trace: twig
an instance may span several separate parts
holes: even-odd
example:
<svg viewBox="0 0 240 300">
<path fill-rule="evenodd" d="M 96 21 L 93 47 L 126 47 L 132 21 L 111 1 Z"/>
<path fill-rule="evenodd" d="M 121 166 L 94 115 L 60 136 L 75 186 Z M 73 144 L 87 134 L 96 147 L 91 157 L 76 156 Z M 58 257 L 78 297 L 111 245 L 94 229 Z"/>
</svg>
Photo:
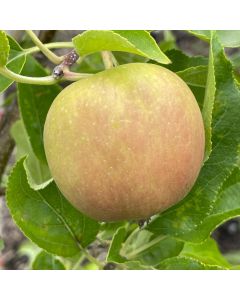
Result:
<svg viewBox="0 0 240 300">
<path fill-rule="evenodd" d="M 34 32 L 30 30 L 26 30 L 27 33 L 35 44 L 49 60 L 55 64 L 59 64 L 63 61 L 63 57 L 60 57 L 56 55 L 43 44 L 40 40 L 35 34 Z"/>
<path fill-rule="evenodd" d="M 70 71 L 69 68 L 71 66 L 79 59 L 79 56 L 74 49 L 72 51 L 65 55 L 64 54 L 64 59 L 61 64 L 57 65 L 54 69 L 52 74 L 54 78 L 55 79 L 59 79 L 63 77 L 64 76 L 70 78 L 69 80 L 75 81 L 74 80 L 74 78 L 79 76 L 79 73 L 75 73 Z"/>
<path fill-rule="evenodd" d="M 59 49 L 72 48 L 74 47 L 72 42 L 51 42 L 53 43 L 49 43 L 45 44 L 45 47 L 49 49 Z M 40 49 L 36 46 L 30 48 L 24 49 L 24 53 L 23 51 L 22 55 L 27 54 L 32 54 L 40 51 Z M 20 54 L 21 56 L 21 53 Z"/>
<path fill-rule="evenodd" d="M 52 76 L 38 77 L 34 77 L 24 76 L 13 72 L 6 67 L 0 67 L 0 74 L 16 82 L 29 84 L 40 85 L 51 85 L 55 84 L 59 82 L 60 81 Z M 79 73 L 69 72 L 61 78 L 62 80 L 75 81 L 89 76 L 93 74 L 83 73 Z"/>
<path fill-rule="evenodd" d="M 24 83 L 40 85 L 51 85 L 57 83 L 57 79 L 56 81 L 52 76 L 38 77 L 30 77 L 21 75 L 13 72 L 6 67 L 0 67 L 0 74 L 12 80 L 20 83 Z"/>
</svg>

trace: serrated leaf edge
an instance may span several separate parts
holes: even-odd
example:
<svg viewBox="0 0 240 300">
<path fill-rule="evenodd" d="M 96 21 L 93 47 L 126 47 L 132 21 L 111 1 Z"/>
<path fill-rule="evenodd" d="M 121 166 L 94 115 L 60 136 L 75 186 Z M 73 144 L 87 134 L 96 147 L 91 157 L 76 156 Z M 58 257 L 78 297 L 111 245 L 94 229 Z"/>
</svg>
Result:
<svg viewBox="0 0 240 300">
<path fill-rule="evenodd" d="M 196 262 L 200 264 L 202 266 L 207 268 L 208 267 L 216 268 L 217 270 L 221 269 L 219 270 L 228 270 L 228 268 L 224 268 L 218 265 L 212 264 L 208 264 L 204 263 L 198 259 L 188 256 L 184 255 L 180 256 L 182 255 L 174 257 L 171 258 L 168 258 L 162 261 L 159 265 L 161 265 L 163 263 L 169 261 L 167 260 L 176 259 L 180 259 L 178 260 L 182 259 L 182 258 L 192 262 Z"/>
<path fill-rule="evenodd" d="M 115 262 L 120 264 L 120 263 L 115 261 L 111 259 L 109 259 L 110 254 L 112 247 L 115 236 L 119 233 L 120 230 L 125 229 L 126 229 L 126 226 L 128 225 L 126 225 L 118 227 L 114 234 L 113 235 L 110 246 L 107 253 L 106 260 L 108 262 Z M 128 259 L 120 254 L 121 248 L 118 254 L 120 255 L 118 256 L 120 256 L 127 261 L 128 261 Z"/>
<path fill-rule="evenodd" d="M 193 70 L 206 70 L 207 68 L 207 66 L 205 65 L 200 65 L 198 66 L 193 66 L 176 72 L 176 73 L 179 77 L 187 71 L 190 70 L 190 71 Z M 194 84 L 190 82 L 190 83 L 184 80 L 188 85 L 199 87 L 205 88 L 205 85 Z"/>
<path fill-rule="evenodd" d="M 111 32 L 112 34 L 121 38 L 125 42 L 129 45 L 137 50 L 138 54 L 148 58 L 150 57 L 144 53 L 144 52 L 140 50 L 126 38 L 115 32 L 113 31 L 115 30 L 102 30 L 106 32 Z M 144 30 L 150 37 L 155 43 L 162 55 L 165 61 L 166 61 L 165 64 L 167 64 L 171 63 L 170 59 L 164 54 L 158 46 L 154 39 L 151 36 L 148 32 Z M 75 47 L 75 39 L 76 41 L 78 36 L 82 36 L 86 35 L 89 31 L 96 31 L 94 30 L 89 30 L 85 31 L 79 35 L 73 38 L 72 41 Z M 149 58 L 164 64 L 164 62 L 156 60 L 157 59 Z M 85 54 L 87 55 L 95 52 L 90 52 L 92 53 Z M 80 55 L 81 55 L 81 53 L 77 53 Z M 132 53 L 134 52 L 130 52 L 128 53 Z M 113 49 L 112 51 L 114 51 Z M 126 52 L 128 52 L 127 50 Z M 135 54 L 137 54 L 136 52 Z"/>
<path fill-rule="evenodd" d="M 10 207 L 8 203 L 8 195 L 10 191 L 9 182 L 10 182 L 13 175 L 15 168 L 19 165 L 17 164 L 23 163 L 26 158 L 26 156 L 16 162 L 16 163 L 10 172 L 10 173 L 8 177 L 6 192 L 6 203 L 8 208 L 10 212 L 14 222 L 24 235 L 28 237 L 29 240 L 35 244 L 41 249 L 50 254 L 54 254 L 55 255 L 60 256 L 59 253 L 54 252 L 56 251 L 49 251 L 42 247 L 39 243 L 32 240 L 32 238 L 25 234 L 24 230 L 22 228 L 17 222 L 15 219 L 15 215 Z M 76 244 L 79 249 L 79 253 L 81 251 L 82 247 L 81 245 L 80 247 L 80 243 L 72 231 L 70 227 L 63 217 L 60 215 L 58 213 L 52 206 L 50 206 L 48 202 L 44 199 L 43 200 L 47 206 L 51 208 L 54 212 L 60 219 L 63 223 L 67 225 L 66 227 Z M 67 256 L 70 257 L 76 254 L 72 254 L 71 256 Z M 37 193 L 38 193 L 38 191 L 34 191 Z M 41 198 L 43 198 L 41 194 Z M 24 170 L 26 173 L 25 169 Z"/>
<path fill-rule="evenodd" d="M 31 189 L 36 190 L 34 191 L 38 191 L 41 190 L 45 188 L 52 182 L 53 182 L 53 178 L 52 177 L 49 179 L 45 181 L 40 184 L 32 184 L 30 179 L 31 175 L 31 173 L 28 168 L 26 162 L 27 164 L 27 160 L 29 156 L 27 155 L 25 158 L 23 165 L 26 173 L 27 181 Z"/>
<path fill-rule="evenodd" d="M 3 34 L 3 39 L 4 37 L 5 41 L 7 41 L 6 45 L 7 43 L 7 50 L 6 63 L 4 65 L 0 65 L 0 67 L 3 67 L 7 64 L 9 55 L 10 47 L 9 42 L 7 36 L 8 35 L 4 32 L 6 31 L 0 30 L 0 34 Z"/>
</svg>

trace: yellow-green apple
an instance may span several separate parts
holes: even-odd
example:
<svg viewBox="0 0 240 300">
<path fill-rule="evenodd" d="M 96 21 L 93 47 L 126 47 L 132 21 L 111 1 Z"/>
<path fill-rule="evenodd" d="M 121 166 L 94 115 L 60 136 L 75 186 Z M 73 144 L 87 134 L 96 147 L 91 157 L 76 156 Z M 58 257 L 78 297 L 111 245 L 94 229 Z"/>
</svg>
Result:
<svg viewBox="0 0 240 300">
<path fill-rule="evenodd" d="M 205 140 L 203 120 L 199 107 L 193 94 L 185 82 L 174 73 L 158 65 L 143 63 L 133 63 L 119 66 L 99 73 L 71 84 L 62 91 L 55 99 L 47 115 L 44 131 L 44 142 L 47 160 L 53 177 L 60 190 L 71 203 L 83 213 L 95 219 L 103 221 L 132 220 L 145 219 L 172 206 L 183 198 L 193 186 L 199 173 L 203 161 Z"/>
</svg>

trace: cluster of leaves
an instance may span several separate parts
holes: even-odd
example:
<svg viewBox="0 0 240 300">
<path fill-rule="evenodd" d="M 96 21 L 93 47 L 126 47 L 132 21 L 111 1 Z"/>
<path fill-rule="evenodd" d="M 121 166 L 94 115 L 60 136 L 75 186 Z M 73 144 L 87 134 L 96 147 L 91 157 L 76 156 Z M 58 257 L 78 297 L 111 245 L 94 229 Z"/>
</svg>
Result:
<svg viewBox="0 0 240 300">
<path fill-rule="evenodd" d="M 96 73 L 104 68 L 98 51 L 108 50 L 113 52 L 119 63 L 141 61 L 163 65 L 178 74 L 189 86 L 195 95 L 201 109 L 205 125 L 206 139 L 205 161 L 197 181 L 189 194 L 178 204 L 159 215 L 154 216 L 149 224 L 140 230 L 137 225 L 126 222 L 114 223 L 99 223 L 87 217 L 72 207 L 60 192 L 51 177 L 46 160 L 43 143 L 43 128 L 47 112 L 57 94 L 62 90 L 57 84 L 48 87 L 23 84 L 17 84 L 18 100 L 21 116 L 11 130 L 17 146 L 17 162 L 8 178 L 7 193 L 7 203 L 14 220 L 27 237 L 44 250 L 36 258 L 33 264 L 33 269 L 65 269 L 66 258 L 73 261 L 86 253 L 87 246 L 96 240 L 110 244 L 105 262 L 112 262 L 125 269 L 229 269 L 238 267 L 230 264 L 220 253 L 215 242 L 211 237 L 212 231 L 222 223 L 229 219 L 240 215 L 240 182 L 239 155 L 240 135 L 239 131 L 240 117 L 240 94 L 239 85 L 233 71 L 233 63 L 226 57 L 224 47 L 240 47 L 240 34 L 236 32 L 193 31 L 189 32 L 209 43 L 209 57 L 197 56 L 189 57 L 178 49 L 170 37 L 170 42 L 164 44 L 163 51 L 147 31 L 87 31 L 73 38 L 73 45 L 78 53 L 84 58 L 81 64 L 76 67 L 76 71 Z M 0 68 L 6 65 L 12 71 L 30 76 L 45 76 L 48 72 L 31 56 L 27 55 L 14 39 L 0 31 Z M 0 75 L 0 91 L 3 91 L 12 84 L 11 80 Z"/>
</svg>

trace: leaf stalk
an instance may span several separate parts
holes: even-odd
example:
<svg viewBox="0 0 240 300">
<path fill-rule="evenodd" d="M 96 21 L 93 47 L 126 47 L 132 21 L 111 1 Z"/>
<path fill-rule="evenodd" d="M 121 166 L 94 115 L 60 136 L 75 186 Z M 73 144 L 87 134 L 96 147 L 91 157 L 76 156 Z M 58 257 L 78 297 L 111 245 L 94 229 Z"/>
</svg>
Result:
<svg viewBox="0 0 240 300">
<path fill-rule="evenodd" d="M 58 64 L 59 64 L 63 61 L 64 57 L 62 56 L 60 57 L 55 54 L 44 45 L 46 44 L 43 44 L 32 30 L 26 30 L 26 32 L 32 40 L 34 43 L 42 52 L 50 61 L 57 65 Z"/>
<path fill-rule="evenodd" d="M 50 76 L 38 77 L 34 77 L 24 76 L 13 72 L 6 67 L 0 67 L 0 74 L 16 82 L 21 83 L 37 85 L 52 85 L 58 83 L 60 80 L 56 79 L 51 75 Z M 90 76 L 93 74 L 85 73 L 77 73 L 68 71 L 61 79 L 62 82 L 63 81 L 76 81 Z"/>
</svg>

